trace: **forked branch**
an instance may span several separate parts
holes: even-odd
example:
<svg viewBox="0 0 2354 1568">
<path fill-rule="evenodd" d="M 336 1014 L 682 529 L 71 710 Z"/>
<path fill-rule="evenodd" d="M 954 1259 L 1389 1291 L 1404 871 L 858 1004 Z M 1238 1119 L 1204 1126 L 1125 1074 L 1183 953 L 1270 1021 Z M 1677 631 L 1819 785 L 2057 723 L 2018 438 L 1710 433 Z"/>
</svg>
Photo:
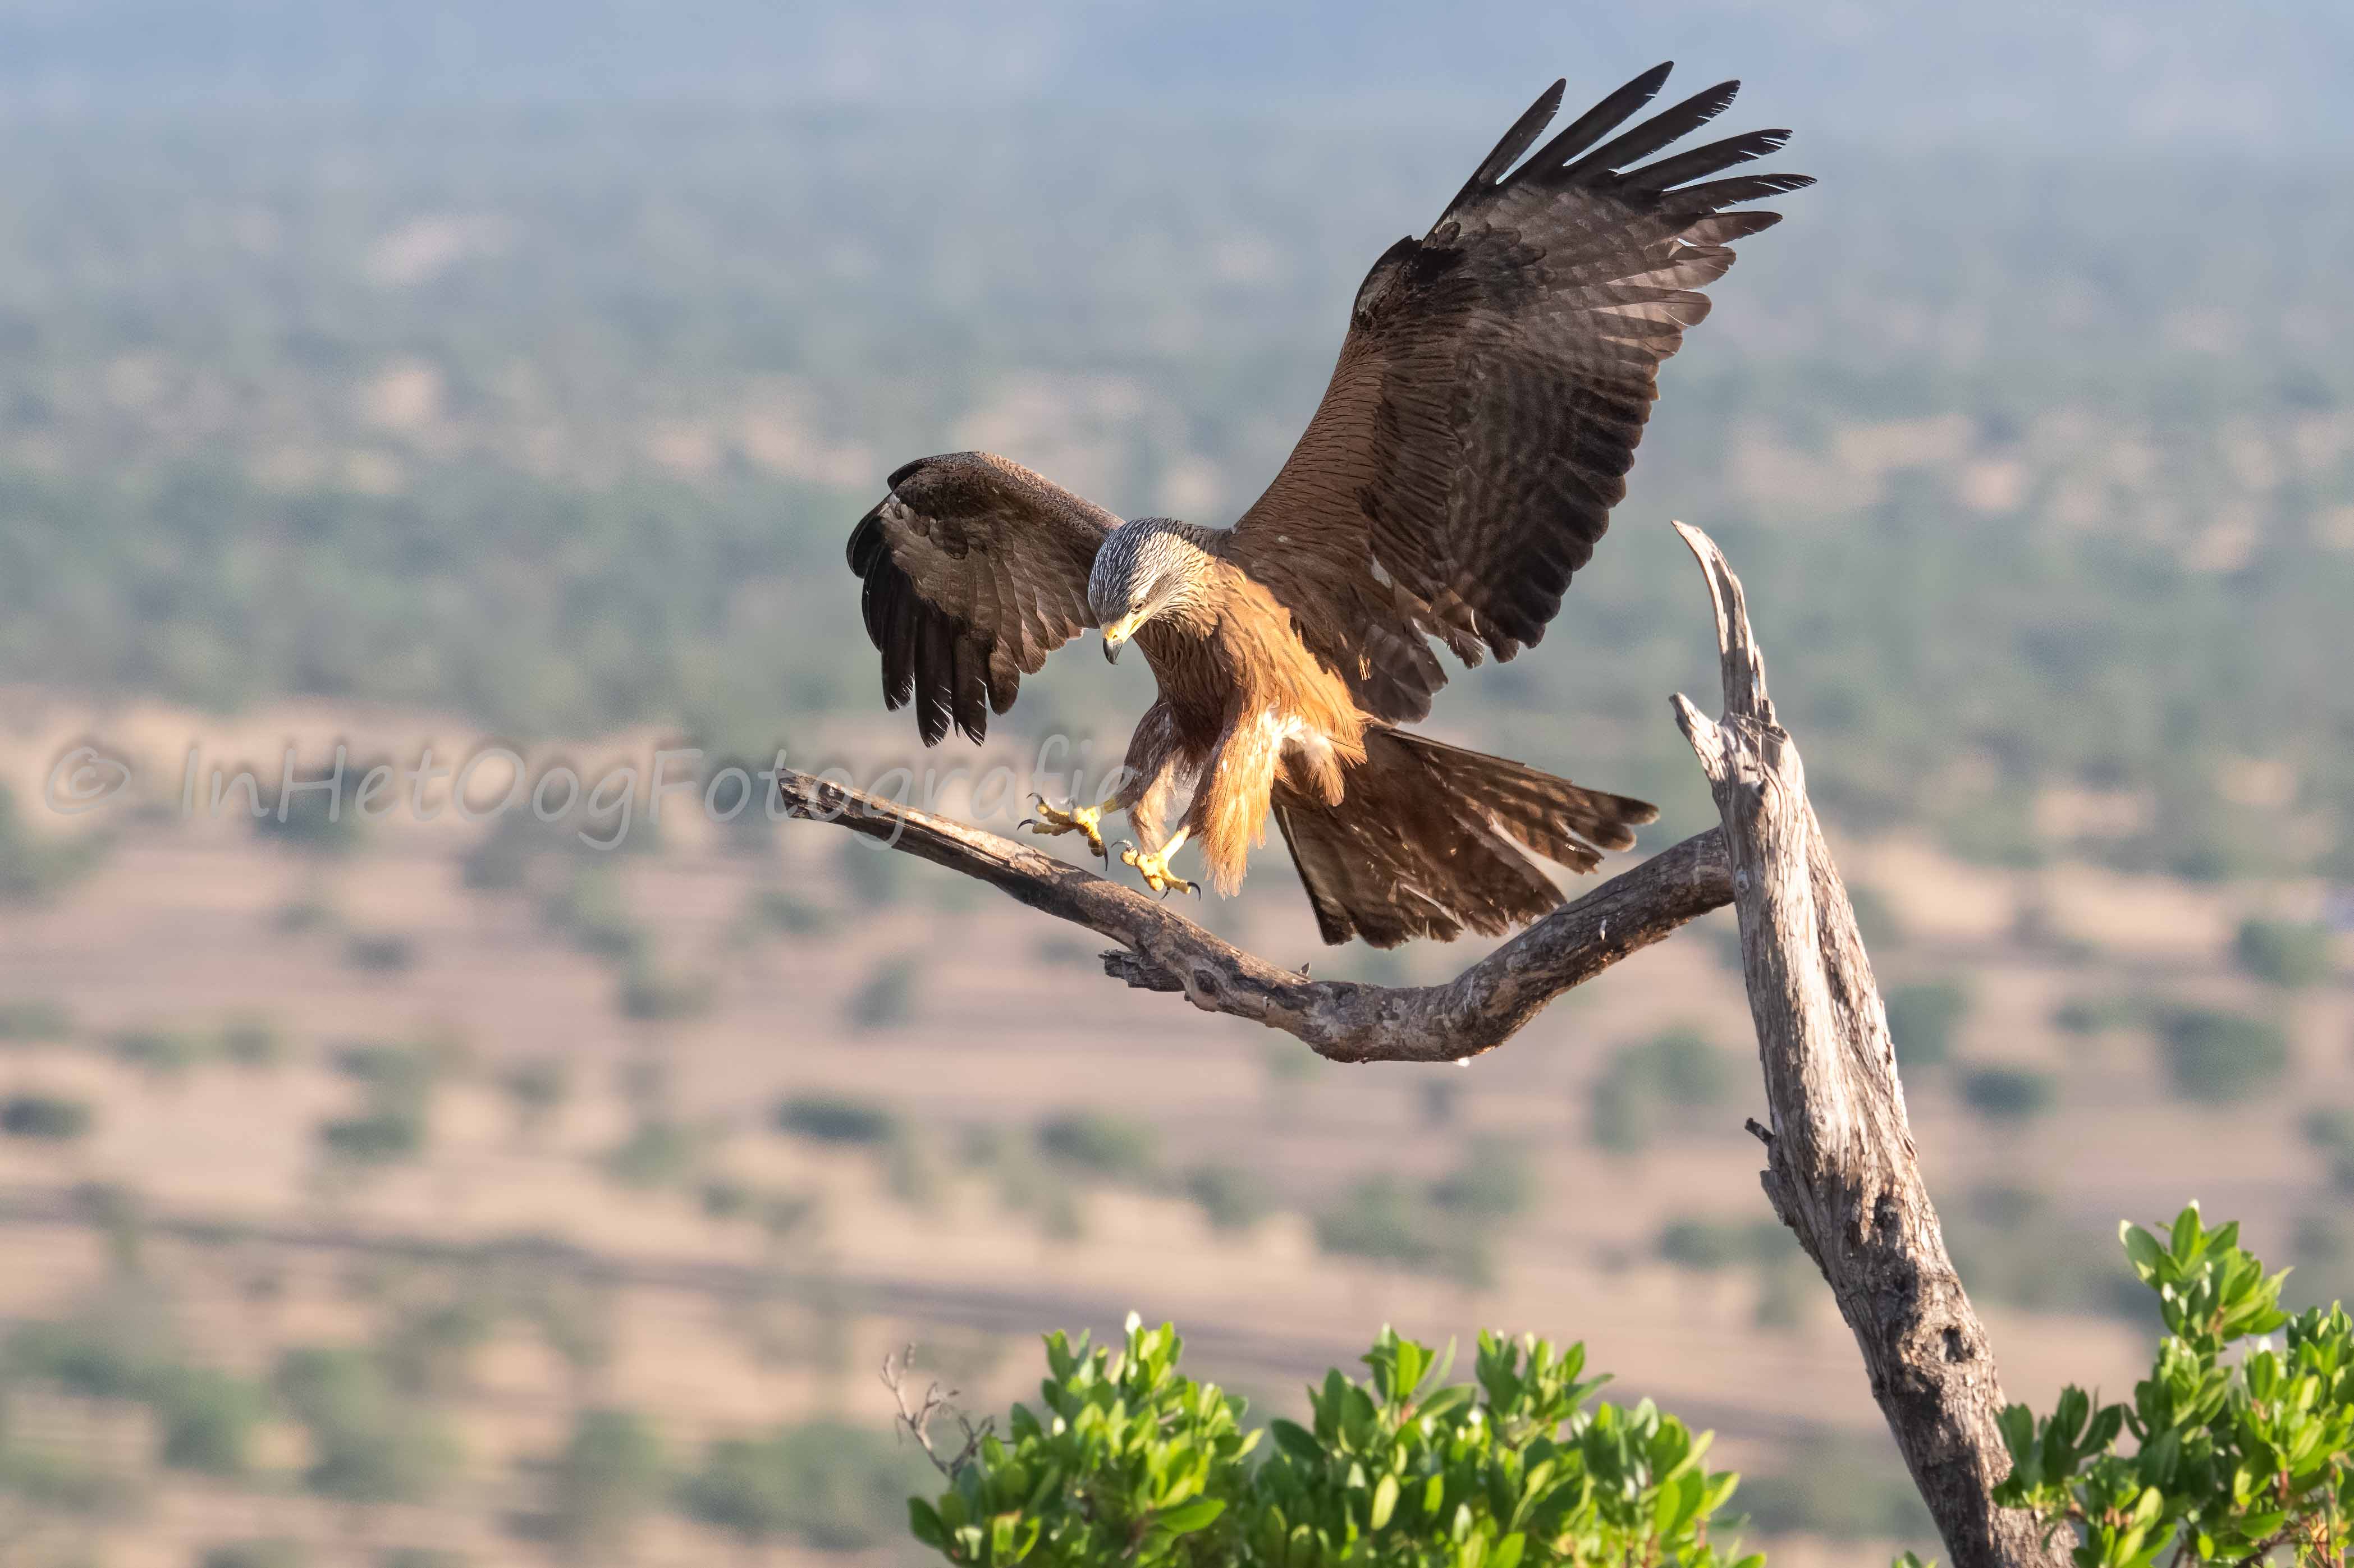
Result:
<svg viewBox="0 0 2354 1568">
<path fill-rule="evenodd" d="M 1757 1130 L 1769 1150 L 1763 1183 L 1770 1202 L 1821 1270 L 1861 1351 L 1872 1389 L 1957 1568 L 2057 1567 L 2069 1560 L 2026 1512 L 1997 1509 L 1991 1492 L 2009 1466 L 1996 1420 L 2004 1404 L 1989 1342 L 1955 1270 L 1918 1167 L 1882 1005 L 1848 897 L 1808 798 L 1800 755 L 1774 712 L 1739 581 L 1712 540 L 1678 524 L 1706 575 L 1715 615 L 1725 710 L 1714 722 L 1679 694 L 1674 712 L 1711 784 L 1730 852 L 1747 991 L 1757 1034 L 1772 1127 Z"/>
</svg>

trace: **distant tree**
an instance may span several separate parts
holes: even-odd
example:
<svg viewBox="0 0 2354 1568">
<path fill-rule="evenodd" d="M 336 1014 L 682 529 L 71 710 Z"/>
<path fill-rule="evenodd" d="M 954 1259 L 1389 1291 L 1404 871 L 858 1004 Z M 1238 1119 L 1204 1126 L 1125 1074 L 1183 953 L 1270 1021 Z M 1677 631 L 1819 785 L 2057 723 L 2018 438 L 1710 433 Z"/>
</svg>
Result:
<svg viewBox="0 0 2354 1568">
<path fill-rule="evenodd" d="M 242 1066 L 257 1068 L 275 1067 L 282 1064 L 286 1055 L 285 1041 L 276 1026 L 266 1018 L 249 1015 L 231 1019 L 222 1026 L 217 1044 L 222 1058 Z"/>
<path fill-rule="evenodd" d="M 1264 1181 L 1229 1165 L 1203 1163 L 1193 1168 L 1184 1174 L 1184 1191 L 1214 1229 L 1225 1233 L 1245 1233 L 1257 1224 L 1271 1209 Z"/>
<path fill-rule="evenodd" d="M 907 1491 L 918 1474 L 916 1461 L 877 1432 L 830 1421 L 786 1426 L 761 1439 L 725 1439 L 713 1445 L 702 1463 L 684 1481 L 678 1495 L 687 1513 L 754 1546 L 790 1537 L 822 1552 L 856 1552 L 875 1546 L 905 1527 Z"/>
<path fill-rule="evenodd" d="M 1957 1031 L 1969 1013 L 1972 1000 L 1967 988 L 1956 980 L 1943 979 L 1898 986 L 1887 992 L 1884 1001 L 1891 1037 L 1901 1066 L 1918 1070 L 1937 1066 L 1951 1057 Z"/>
<path fill-rule="evenodd" d="M 2161 1011 L 2157 1022 L 2162 1059 L 2177 1094 L 2185 1098 L 2210 1104 L 2227 1104 L 2252 1098 L 2274 1085 L 2286 1074 L 2291 1060 L 2287 1038 L 2278 1025 L 2264 1020 L 2208 1008 L 2172 1007 Z"/>
<path fill-rule="evenodd" d="M 796 1093 L 779 1103 L 774 1116 L 775 1126 L 787 1134 L 817 1142 L 870 1146 L 884 1145 L 899 1133 L 898 1118 L 885 1106 L 866 1099 L 827 1093 Z"/>
<path fill-rule="evenodd" d="M 1990 1065 L 1975 1068 L 1964 1075 L 1960 1086 L 1962 1097 L 1973 1111 L 1987 1119 L 2002 1122 L 2023 1122 L 2042 1116 L 2052 1108 L 2057 1098 L 2057 1081 L 2048 1073 L 2019 1066 Z"/>
<path fill-rule="evenodd" d="M 2249 918 L 2240 925 L 2234 940 L 2234 956 L 2241 968 L 2256 978 L 2284 990 L 2305 989 L 2327 980 L 2333 969 L 2330 933 L 2319 924 Z"/>
<path fill-rule="evenodd" d="M 302 1545 L 288 1539 L 267 1539 L 222 1543 L 205 1550 L 197 1561 L 200 1568 L 305 1568 L 311 1559 Z"/>
<path fill-rule="evenodd" d="M 1696 1108 L 1722 1103 L 1732 1085 L 1732 1068 L 1724 1054 L 1693 1029 L 1677 1026 L 1640 1043 L 1620 1048 L 1594 1083 L 1589 1097 L 1589 1133 L 1596 1147 L 1617 1153 L 1635 1153 L 1649 1146 L 1671 1108 Z"/>
<path fill-rule="evenodd" d="M 636 1411 L 601 1406 L 586 1410 L 577 1415 L 571 1436 L 548 1472 L 548 1514 L 555 1540 L 565 1548 L 570 1562 L 617 1562 L 630 1557 L 637 1526 L 663 1500 L 667 1481 L 661 1447 L 652 1425 Z"/>
<path fill-rule="evenodd" d="M 848 1001 L 847 1016 L 853 1027 L 862 1031 L 892 1027 L 906 1022 L 914 1014 L 922 971 L 910 957 L 899 956 L 880 959 Z"/>
<path fill-rule="evenodd" d="M 456 1446 L 438 1421 L 399 1392 L 378 1356 L 367 1350 L 342 1347 L 293 1349 L 281 1358 L 274 1382 L 281 1398 L 310 1434 L 312 1461 L 303 1483 L 319 1495 L 356 1503 L 419 1502 L 435 1496 L 453 1473 Z"/>
<path fill-rule="evenodd" d="M 418 948 L 415 939 L 400 933 L 384 932 L 355 932 L 346 939 L 345 960 L 353 968 L 366 971 L 384 973 L 399 973 L 413 968 L 419 959 Z"/>
<path fill-rule="evenodd" d="M 500 1073 L 498 1082 L 515 1113 L 517 1136 L 526 1140 L 540 1138 L 572 1092 L 569 1063 L 561 1055 L 548 1054 L 512 1062 Z"/>
<path fill-rule="evenodd" d="M 31 1044 L 63 1042 L 72 1036 L 74 1028 L 70 1014 L 61 1003 L 47 998 L 29 998 L 0 1001 L 0 1042 Z"/>
<path fill-rule="evenodd" d="M 1054 1160 L 1103 1178 L 1137 1182 L 1150 1177 L 1156 1170 L 1158 1137 L 1154 1128 L 1146 1122 L 1091 1110 L 1071 1110 L 1050 1116 L 1038 1125 L 1035 1139 L 1041 1151 Z"/>
<path fill-rule="evenodd" d="M 51 1142 L 71 1142 L 88 1134 L 95 1117 L 87 1100 L 37 1093 L 20 1093 L 0 1101 L 0 1135 Z"/>
</svg>

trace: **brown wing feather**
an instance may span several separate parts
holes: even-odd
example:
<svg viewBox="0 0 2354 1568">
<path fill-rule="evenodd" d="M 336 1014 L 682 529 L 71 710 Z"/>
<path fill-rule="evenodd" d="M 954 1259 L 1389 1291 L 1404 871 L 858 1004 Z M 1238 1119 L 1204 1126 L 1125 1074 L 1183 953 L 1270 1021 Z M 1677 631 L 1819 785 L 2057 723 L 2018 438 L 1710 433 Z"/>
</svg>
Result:
<svg viewBox="0 0 2354 1568">
<path fill-rule="evenodd" d="M 1804 176 L 1764 175 L 1691 183 L 1781 147 L 1787 132 L 1753 132 L 1633 167 L 1723 111 L 1738 84 L 1722 84 L 1622 131 L 1667 79 L 1664 65 L 1626 84 L 1514 168 L 1559 108 L 1558 83 L 1506 135 L 1424 238 L 1402 240 L 1376 262 L 1359 291 L 1336 369 L 1321 405 L 1278 476 L 1227 536 L 1227 553 L 1290 605 L 1320 654 L 1348 673 L 1368 711 L 1394 721 L 1422 718 L 1444 676 L 1421 635 L 1440 636 L 1467 663 L 1536 642 L 1606 526 L 1654 401 L 1656 371 L 1709 309 L 1702 290 L 1733 263 L 1730 242 L 1770 227 L 1779 215 L 1723 208 L 1813 183 Z"/>
<path fill-rule="evenodd" d="M 943 739 L 951 725 L 976 742 L 984 737 L 990 713 L 1004 714 L 1015 699 L 1021 675 L 1036 673 L 1047 654 L 1094 624 L 1086 591 L 1097 550 L 1119 518 L 1005 458 L 968 452 L 918 460 L 890 475 L 891 493 L 859 522 L 847 543 L 848 565 L 863 581 L 862 608 L 866 631 L 882 655 L 884 694 L 890 709 L 914 703 L 920 734 L 927 746 Z"/>
</svg>

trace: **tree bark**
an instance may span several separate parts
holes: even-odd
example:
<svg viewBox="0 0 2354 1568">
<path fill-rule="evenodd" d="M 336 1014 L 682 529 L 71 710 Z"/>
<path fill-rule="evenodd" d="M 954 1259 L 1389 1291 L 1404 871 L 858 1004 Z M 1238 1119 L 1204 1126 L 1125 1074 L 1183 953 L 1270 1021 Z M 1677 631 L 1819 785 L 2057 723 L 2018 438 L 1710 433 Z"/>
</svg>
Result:
<svg viewBox="0 0 2354 1568">
<path fill-rule="evenodd" d="M 1677 524 L 1706 573 L 1716 620 L 1725 711 L 1712 723 L 1681 694 L 1673 699 L 1677 719 L 1708 778 L 1730 853 L 1747 991 L 1758 1039 L 1772 1126 L 1755 1130 L 1767 1146 L 1765 1193 L 1821 1271 L 1861 1351 L 1872 1390 L 1956 1568 L 2066 1564 L 2065 1550 L 2046 1543 L 2032 1515 L 1995 1507 L 1991 1492 L 2009 1467 L 1996 1419 L 2005 1404 L 1989 1344 L 1946 1252 L 1936 1213 L 1921 1179 L 1885 1016 L 1849 899 L 1808 798 L 1800 753 L 1775 715 L 1738 579 L 1705 534 Z"/>
</svg>

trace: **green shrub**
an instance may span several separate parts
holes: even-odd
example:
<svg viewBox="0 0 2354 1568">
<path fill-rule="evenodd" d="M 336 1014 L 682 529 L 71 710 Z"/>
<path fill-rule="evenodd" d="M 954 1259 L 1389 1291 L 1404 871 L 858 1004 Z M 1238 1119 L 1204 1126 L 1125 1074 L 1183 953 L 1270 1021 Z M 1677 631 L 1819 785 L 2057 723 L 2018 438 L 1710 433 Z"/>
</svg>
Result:
<svg viewBox="0 0 2354 1568">
<path fill-rule="evenodd" d="M 2245 919 L 2237 929 L 2233 951 L 2238 964 L 2253 977 L 2282 989 L 2302 989 L 2325 981 L 2332 972 L 2331 938 L 2327 928 L 2315 923 Z"/>
<path fill-rule="evenodd" d="M 95 1116 L 88 1101 L 44 1094 L 24 1093 L 0 1100 L 0 1135 L 55 1142 L 71 1141 L 87 1135 Z"/>
<path fill-rule="evenodd" d="M 301 1544 L 285 1539 L 265 1539 L 222 1543 L 207 1548 L 197 1560 L 198 1568 L 304 1568 L 311 1559 Z"/>
<path fill-rule="evenodd" d="M 2239 1246 L 2237 1223 L 2209 1229 L 2193 1203 L 2160 1235 L 2128 1224 L 2120 1230 L 2133 1270 L 2156 1297 L 2165 1329 L 2149 1378 L 2136 1385 L 2132 1403 L 2101 1405 L 2074 1385 L 2062 1392 L 2051 1416 L 2038 1419 L 2025 1404 L 2009 1406 L 1999 1419 L 2012 1469 L 1994 1495 L 2000 1505 L 2029 1509 L 2075 1547 L 2075 1561 L 2097 1568 L 2146 1568 L 2169 1554 L 2203 1562 L 2260 1562 L 2282 1549 L 2306 1564 L 2341 1561 L 2354 1526 L 2354 1330 L 2343 1307 L 2315 1308 L 2293 1317 L 2280 1307 L 2282 1277 Z"/>
<path fill-rule="evenodd" d="M 779 1131 L 815 1142 L 870 1146 L 885 1144 L 899 1133 L 898 1119 L 887 1107 L 873 1101 L 830 1094 L 813 1093 L 790 1096 L 779 1104 L 773 1118 Z"/>
<path fill-rule="evenodd" d="M 689 1128 L 666 1118 L 650 1117 L 640 1119 L 630 1137 L 605 1155 L 601 1165 L 608 1178 L 626 1187 L 650 1189 L 675 1185 L 692 1173 L 698 1153 L 698 1140 Z"/>
<path fill-rule="evenodd" d="M 63 1005 L 51 1000 L 36 998 L 0 1001 L 0 1042 L 21 1043 L 49 1043 L 68 1040 L 74 1032 L 70 1015 Z"/>
<path fill-rule="evenodd" d="M 388 973 L 403 972 L 414 967 L 418 958 L 416 943 L 408 937 L 396 933 L 355 933 L 348 938 L 345 948 L 346 961 L 353 968 L 367 971 Z"/>
<path fill-rule="evenodd" d="M 1229 1233 L 1246 1232 L 1257 1224 L 1270 1210 L 1264 1181 L 1231 1166 L 1204 1163 L 1190 1170 L 1184 1177 L 1184 1190 L 1214 1230 Z"/>
<path fill-rule="evenodd" d="M 863 1031 L 892 1027 L 907 1022 L 915 1013 L 921 970 L 912 959 L 901 956 L 880 960 L 851 997 L 847 1005 L 847 1018 L 854 1028 Z"/>
<path fill-rule="evenodd" d="M 1654 1245 L 1661 1260 L 1681 1267 L 1705 1273 L 1734 1267 L 1770 1265 L 1785 1260 L 1797 1250 L 1797 1243 L 1779 1221 L 1712 1222 L 1688 1215 L 1672 1219 L 1661 1228 Z"/>
<path fill-rule="evenodd" d="M 2050 1112 L 2057 1099 L 2057 1083 L 2051 1074 L 2025 1067 L 1996 1065 L 1975 1068 L 1964 1075 L 1959 1087 L 1965 1103 L 1980 1117 L 2000 1122 L 2025 1122 Z"/>
<path fill-rule="evenodd" d="M 432 1498 L 451 1477 L 457 1458 L 454 1444 L 437 1420 L 398 1391 L 380 1358 L 369 1351 L 351 1348 L 307 1348 L 290 1351 L 281 1360 L 274 1381 L 281 1400 L 310 1434 L 312 1463 L 303 1478 L 307 1488 L 325 1497 L 356 1503 L 416 1502 Z"/>
<path fill-rule="evenodd" d="M 624 1017 L 643 1022 L 674 1022 L 703 1016 L 711 1011 L 716 1000 L 714 983 L 705 976 L 665 969 L 642 955 L 628 969 L 620 985 L 615 1005 Z"/>
<path fill-rule="evenodd" d="M 1150 1124 L 1094 1111 L 1070 1111 L 1050 1117 L 1039 1125 L 1036 1135 L 1039 1149 L 1049 1157 L 1107 1179 L 1139 1181 L 1151 1175 L 1156 1166 L 1157 1135 Z"/>
<path fill-rule="evenodd" d="M 319 1125 L 318 1137 L 323 1147 L 333 1159 L 358 1168 L 398 1163 L 417 1158 L 426 1146 L 429 1132 L 423 1116 L 411 1108 L 381 1109 L 355 1117 L 331 1118 Z"/>
<path fill-rule="evenodd" d="M 1564 1564 L 1650 1563 L 1665 1568 L 1755 1568 L 1760 1559 L 1724 1556 L 1723 1510 L 1737 1478 L 1704 1467 L 1708 1439 L 1645 1403 L 1631 1409 L 1590 1402 L 1602 1379 L 1582 1381 L 1584 1348 L 1480 1335 L 1474 1383 L 1446 1385 L 1447 1358 L 1384 1330 L 1364 1359 L 1373 1375 L 1361 1384 L 1334 1371 L 1310 1391 L 1310 1420 L 1243 1430 L 1244 1401 L 1178 1372 L 1181 1341 L 1169 1326 L 1145 1330 L 1132 1316 L 1119 1352 L 1050 1334 L 1041 1409 L 1015 1406 L 1000 1438 L 986 1442 L 936 1498 L 908 1503 L 914 1536 L 954 1563 L 1091 1568 L 1112 1563 L 1235 1568 L 1351 1563 L 1371 1568 L 1540 1568 Z"/>
<path fill-rule="evenodd" d="M 1955 980 L 1939 980 L 1898 986 L 1886 993 L 1885 1005 L 1890 1034 L 1901 1066 L 1916 1070 L 1937 1066 L 1950 1058 L 1957 1031 L 1969 1013 L 1971 1002 L 1967 989 Z"/>
<path fill-rule="evenodd" d="M 150 1026 L 133 1029 L 117 1033 L 112 1042 L 114 1054 L 123 1063 L 157 1076 L 178 1076 L 206 1060 L 210 1054 L 208 1043 L 189 1033 Z"/>
<path fill-rule="evenodd" d="M 1362 1179 L 1313 1217 L 1313 1229 L 1320 1251 L 1394 1266 L 1409 1272 L 1451 1277 L 1478 1287 L 1492 1283 L 1494 1265 L 1485 1227 L 1447 1213 L 1387 1171 L 1377 1171 Z"/>
<path fill-rule="evenodd" d="M 2162 1011 L 2158 1021 L 2162 1059 L 2176 1093 L 2183 1097 L 2208 1104 L 2226 1104 L 2250 1099 L 2285 1075 L 2292 1058 L 2285 1032 L 2269 1021 L 2211 1009 L 2179 1007 Z"/>
<path fill-rule="evenodd" d="M 1440 1208 L 1475 1221 L 1491 1222 L 1513 1219 L 1525 1213 L 1535 1198 L 1539 1174 L 1526 1149 L 1515 1144 L 1482 1140 L 1474 1144 L 1458 1167 L 1431 1186 L 1430 1200 Z"/>
<path fill-rule="evenodd" d="M 550 1468 L 548 1510 L 552 1536 L 578 1558 L 602 1560 L 626 1554 L 630 1538 L 640 1521 L 661 1502 L 667 1483 L 661 1447 L 652 1425 L 638 1413 L 625 1409 L 591 1408 L 578 1414 L 568 1442 Z"/>
<path fill-rule="evenodd" d="M 162 1436 L 160 1457 L 166 1466 L 221 1477 L 241 1476 L 249 1469 L 252 1441 L 267 1413 L 263 1391 L 247 1380 L 213 1368 L 167 1365 L 154 1370 L 145 1380 L 148 1401 L 155 1411 Z"/>
<path fill-rule="evenodd" d="M 2052 1014 L 2054 1026 L 2069 1033 L 2084 1036 L 2100 1035 L 2133 1026 L 2139 1015 L 2140 1008 L 2129 998 L 2073 997 L 2061 1003 Z"/>
<path fill-rule="evenodd" d="M 919 1462 L 879 1433 L 834 1422 L 821 1421 L 783 1427 L 763 1439 L 726 1439 L 713 1444 L 701 1466 L 686 1478 L 680 1491 L 680 1503 L 690 1515 L 754 1545 L 790 1537 L 822 1552 L 861 1552 L 892 1537 L 907 1516 L 907 1492 L 917 1477 Z"/>
<path fill-rule="evenodd" d="M 1620 1049 L 1596 1080 L 1591 1091 L 1589 1118 L 1591 1137 L 1597 1147 L 1615 1152 L 1632 1153 L 1649 1146 L 1669 1108 L 1703 1107 L 1723 1103 L 1732 1091 L 1737 1072 L 1728 1056 L 1690 1028 L 1670 1028 L 1649 1040 Z"/>
<path fill-rule="evenodd" d="M 218 1053 L 225 1060 L 246 1067 L 272 1067 L 281 1065 L 286 1058 L 286 1045 L 278 1029 L 267 1020 L 256 1017 L 234 1018 L 223 1025 L 218 1037 Z"/>
</svg>

